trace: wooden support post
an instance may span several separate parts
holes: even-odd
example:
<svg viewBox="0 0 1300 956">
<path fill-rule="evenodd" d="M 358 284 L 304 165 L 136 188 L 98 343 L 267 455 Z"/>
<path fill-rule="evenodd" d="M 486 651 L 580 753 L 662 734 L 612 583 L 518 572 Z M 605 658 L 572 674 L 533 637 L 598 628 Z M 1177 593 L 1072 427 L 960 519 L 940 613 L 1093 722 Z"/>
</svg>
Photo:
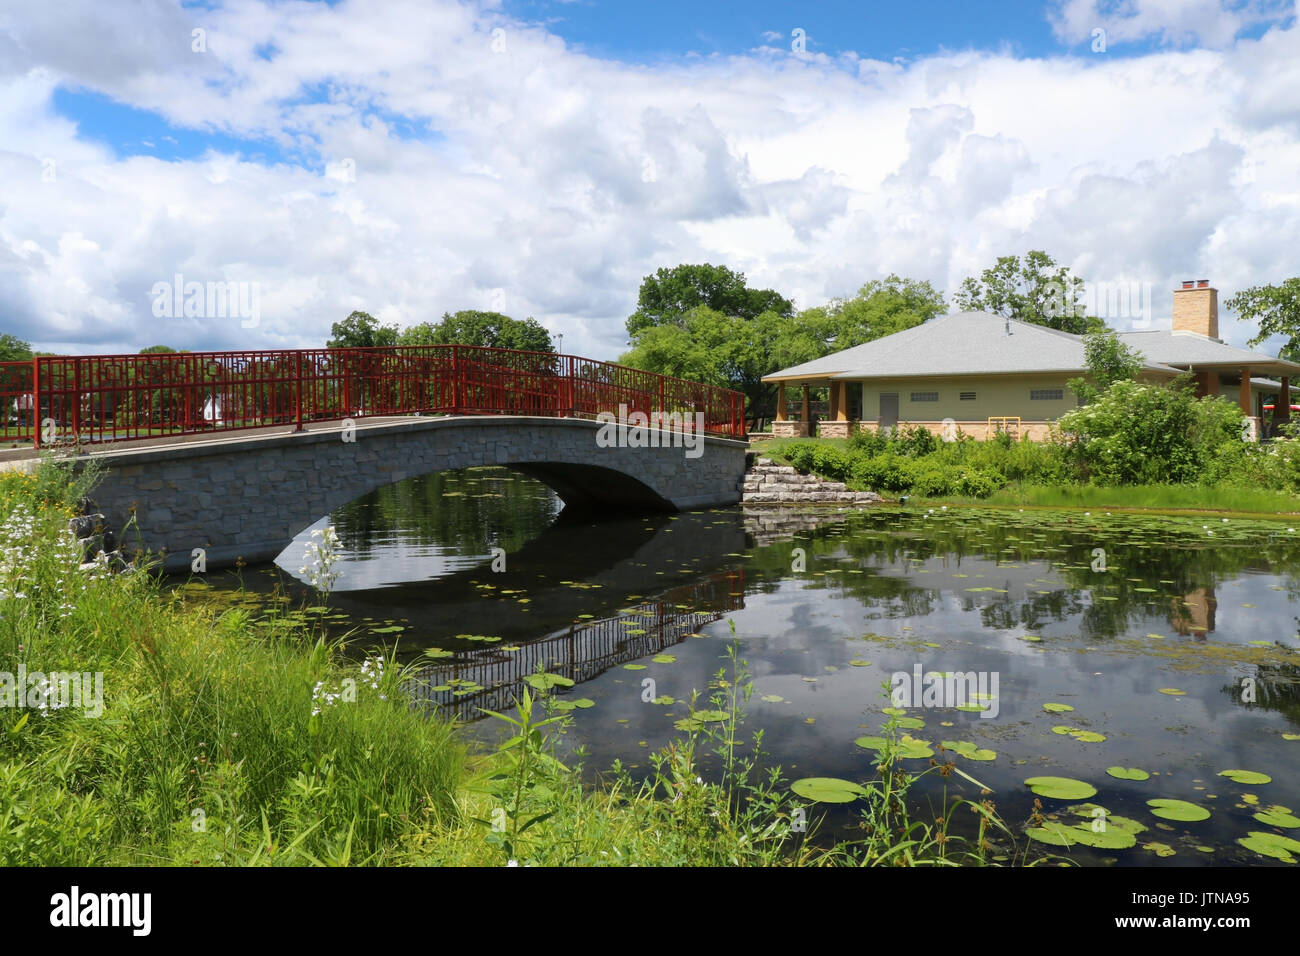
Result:
<svg viewBox="0 0 1300 956">
<path fill-rule="evenodd" d="M 784 381 L 778 383 L 777 407 L 776 412 L 775 421 L 783 422 L 787 420 L 787 409 L 786 386 Z"/>
<path fill-rule="evenodd" d="M 1241 379 L 1239 391 L 1239 407 L 1243 415 L 1248 416 L 1253 416 L 1253 411 L 1251 399 L 1251 391 L 1250 370 L 1248 366 L 1241 369 Z"/>
<path fill-rule="evenodd" d="M 838 397 L 836 403 L 836 409 L 835 420 L 841 422 L 848 421 L 848 406 L 847 383 L 843 381 L 839 381 L 834 384 Z"/>
<path fill-rule="evenodd" d="M 1274 428 L 1290 422 L 1290 402 L 1289 377 L 1283 376 L 1280 381 L 1280 391 L 1275 404 L 1273 420 Z"/>
</svg>

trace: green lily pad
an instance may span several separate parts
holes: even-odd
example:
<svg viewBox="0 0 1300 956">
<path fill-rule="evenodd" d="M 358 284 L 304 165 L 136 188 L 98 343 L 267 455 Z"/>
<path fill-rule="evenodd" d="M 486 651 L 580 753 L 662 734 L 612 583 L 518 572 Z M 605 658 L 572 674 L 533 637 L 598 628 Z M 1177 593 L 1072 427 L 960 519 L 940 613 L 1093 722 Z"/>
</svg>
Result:
<svg viewBox="0 0 1300 956">
<path fill-rule="evenodd" d="M 547 691 L 555 687 L 574 687 L 574 680 L 556 674 L 548 673 L 527 675 L 523 680 L 538 691 Z"/>
<path fill-rule="evenodd" d="M 768 695 L 764 695 L 760 698 L 763 702 L 772 703 L 784 702 L 785 698 L 779 695 L 772 694 Z"/>
<path fill-rule="evenodd" d="M 1043 827 L 1026 829 L 1026 834 L 1030 839 L 1056 846 L 1082 845 L 1105 849 L 1126 849 L 1135 845 L 1136 839 L 1133 834 L 1120 829 L 1108 826 L 1099 832 L 1092 829 L 1092 824 L 1087 822 L 1071 826 L 1054 821 L 1046 821 Z"/>
<path fill-rule="evenodd" d="M 997 753 L 993 750 L 980 748 L 972 742 L 958 741 L 943 741 L 942 746 L 946 749 L 957 753 L 964 758 L 979 761 L 990 761 L 996 759 Z"/>
<path fill-rule="evenodd" d="M 850 666 L 861 667 L 870 666 L 871 662 L 863 659 L 854 659 L 849 662 Z"/>
<path fill-rule="evenodd" d="M 1176 688 L 1161 688 L 1157 691 L 1162 694 L 1173 696 L 1185 696 L 1187 692 Z"/>
<path fill-rule="evenodd" d="M 699 710 L 691 714 L 692 718 L 698 721 L 707 723 L 712 722 L 722 722 L 730 719 L 730 713 L 720 710 Z"/>
<path fill-rule="evenodd" d="M 901 758 L 910 759 L 920 759 L 934 757 L 934 752 L 930 744 L 926 741 L 917 739 L 905 734 L 900 740 L 897 753 Z"/>
<path fill-rule="evenodd" d="M 1082 742 L 1101 742 L 1107 739 L 1105 735 L 1096 732 L 1084 730 L 1077 730 L 1070 735 L 1075 739 Z"/>
<path fill-rule="evenodd" d="M 572 700 L 573 706 L 579 709 L 587 709 L 595 706 L 595 701 L 588 698 L 578 698 Z"/>
<path fill-rule="evenodd" d="M 623 665 L 623 669 L 634 671 L 647 669 L 647 665 L 632 663 Z"/>
<path fill-rule="evenodd" d="M 925 724 L 924 720 L 920 718 L 907 716 L 909 717 L 896 717 L 893 719 L 898 727 L 908 729 L 916 729 L 923 728 Z"/>
<path fill-rule="evenodd" d="M 1077 732 L 1080 728 L 1073 728 L 1063 725 L 1059 725 L 1052 728 L 1052 733 L 1060 735 L 1070 735 Z"/>
<path fill-rule="evenodd" d="M 863 748 L 877 751 L 882 750 L 887 746 L 888 742 L 886 738 L 878 736 L 862 736 L 854 740 L 856 745 Z"/>
<path fill-rule="evenodd" d="M 1136 781 L 1144 781 L 1150 778 L 1150 774 L 1147 772 L 1138 768 L 1127 768 L 1116 766 L 1107 768 L 1106 773 L 1111 776 L 1118 779 Z"/>
<path fill-rule="evenodd" d="M 906 714 L 906 710 L 902 708 L 892 707 L 881 708 L 883 713 L 893 716 L 902 716 Z"/>
<path fill-rule="evenodd" d="M 1087 799 L 1097 794 L 1096 788 L 1085 782 L 1070 778 L 1050 776 L 1031 777 L 1024 781 L 1036 795 L 1051 798 L 1069 800 Z"/>
<path fill-rule="evenodd" d="M 1155 852 L 1158 857 L 1169 857 L 1175 855 L 1175 850 L 1167 844 L 1156 842 L 1150 842 L 1142 845 L 1142 848 Z"/>
<path fill-rule="evenodd" d="M 867 795 L 867 791 L 859 785 L 843 779 L 826 777 L 815 777 L 796 780 L 791 785 L 792 792 L 814 802 L 837 803 L 849 803 Z"/>
<path fill-rule="evenodd" d="M 652 662 L 663 664 L 676 663 L 676 657 L 669 654 L 660 654 L 652 657 Z"/>
<path fill-rule="evenodd" d="M 1272 778 L 1265 774 L 1253 771 L 1235 769 L 1222 771 L 1217 775 L 1229 778 L 1238 784 L 1256 785 L 1271 783 Z"/>
<path fill-rule="evenodd" d="M 424 655 L 430 658 L 436 659 L 440 659 L 454 656 L 454 652 L 435 648 L 425 650 Z"/>
<path fill-rule="evenodd" d="M 1070 712 L 1075 709 L 1073 706 L 1061 703 L 1044 703 L 1041 708 L 1050 713 L 1059 713 Z"/>
<path fill-rule="evenodd" d="M 1239 844 L 1257 853 L 1289 863 L 1295 863 L 1295 854 L 1300 853 L 1300 842 L 1285 836 L 1258 831 L 1251 831 L 1248 836 L 1237 840 Z"/>
<path fill-rule="evenodd" d="M 1135 835 L 1145 831 L 1149 828 L 1137 820 L 1106 812 L 1105 817 L 1107 828 L 1116 828 Z M 1092 819 L 1097 809 L 1106 810 L 1091 803 L 1085 803 L 1069 808 L 1074 814 Z"/>
<path fill-rule="evenodd" d="M 1146 801 L 1152 808 L 1153 815 L 1166 819 L 1184 822 L 1192 822 L 1203 821 L 1211 816 L 1210 811 L 1198 805 L 1180 800 L 1164 798 L 1159 798 Z"/>
<path fill-rule="evenodd" d="M 1272 809 L 1254 814 L 1254 819 L 1266 825 L 1286 829 L 1293 829 L 1300 828 L 1300 819 L 1290 813 Z"/>
</svg>

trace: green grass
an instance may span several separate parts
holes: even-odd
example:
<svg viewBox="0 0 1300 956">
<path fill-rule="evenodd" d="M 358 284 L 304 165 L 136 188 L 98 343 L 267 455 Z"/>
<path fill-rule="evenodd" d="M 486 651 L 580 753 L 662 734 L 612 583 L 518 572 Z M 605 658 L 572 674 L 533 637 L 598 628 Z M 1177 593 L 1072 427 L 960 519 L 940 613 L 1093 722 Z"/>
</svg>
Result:
<svg viewBox="0 0 1300 956">
<path fill-rule="evenodd" d="M 778 768 L 761 769 L 762 732 L 743 742 L 739 732 L 752 683 L 732 644 L 731 669 L 718 671 L 708 703 L 690 702 L 690 712 L 715 711 L 706 720 L 687 719 L 682 736 L 649 757 L 652 778 L 637 782 L 617 763 L 596 787 L 584 786 L 581 766 L 559 763 L 556 743 L 571 719 L 548 710 L 548 698 L 521 701 L 516 713 L 499 715 L 514 735 L 494 753 L 476 753 L 452 723 L 409 707 L 396 666 L 375 672 L 376 651 L 362 665 L 316 633 L 306 611 L 285 611 L 281 602 L 217 606 L 166 593 L 147 570 L 93 574 L 79 567 L 80 551 L 64 534 L 72 503 L 88 491 L 93 475 L 75 481 L 65 465 L 46 458 L 34 473 L 0 472 L 0 672 L 102 672 L 102 714 L 75 707 L 0 706 L 0 865 L 503 865 L 985 865 L 992 861 L 992 839 L 1003 840 L 998 859 L 1015 860 L 1011 839 L 989 803 L 946 799 L 930 823 L 910 818 L 906 794 L 916 778 L 885 752 L 862 782 L 862 839 L 813 842 L 818 806 L 794 797 Z"/>
<path fill-rule="evenodd" d="M 1122 511 L 1175 511 L 1279 516 L 1300 514 L 1300 498 L 1282 492 L 1231 485 L 1210 486 L 1188 485 L 1137 485 L 1112 487 L 1085 485 L 1049 486 L 1018 483 L 1006 487 L 983 499 L 950 496 L 915 500 L 930 503 L 964 503 L 988 506 L 1014 506 L 1052 508 L 1103 508 Z"/>
</svg>

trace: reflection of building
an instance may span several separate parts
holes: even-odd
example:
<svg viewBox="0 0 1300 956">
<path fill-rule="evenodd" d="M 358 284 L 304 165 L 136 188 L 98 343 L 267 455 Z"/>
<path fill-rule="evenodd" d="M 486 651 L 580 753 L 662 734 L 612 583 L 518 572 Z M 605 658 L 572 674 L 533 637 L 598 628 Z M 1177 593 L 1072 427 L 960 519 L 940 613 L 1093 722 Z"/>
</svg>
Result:
<svg viewBox="0 0 1300 956">
<path fill-rule="evenodd" d="M 466 722 L 482 718 L 481 708 L 503 712 L 512 706 L 524 687 L 524 678 L 543 670 L 568 678 L 578 684 L 593 679 L 613 667 L 664 651 L 729 612 L 743 608 L 743 570 L 714 574 L 695 584 L 672 589 L 654 600 L 642 602 L 620 616 L 574 624 L 565 630 L 521 646 L 518 651 L 505 652 L 496 645 L 480 650 L 458 653 L 454 662 L 425 668 L 407 686 L 407 693 L 417 701 L 430 703 Z M 464 684 L 448 685 L 453 679 L 481 689 L 455 696 Z M 439 686 L 452 686 L 451 690 L 434 691 Z"/>
<path fill-rule="evenodd" d="M 1217 608 L 1217 599 L 1213 586 L 1192 590 L 1182 599 L 1175 602 L 1171 610 L 1171 625 L 1177 633 L 1185 636 L 1191 634 L 1200 636 L 1215 631 L 1215 616 Z"/>
</svg>

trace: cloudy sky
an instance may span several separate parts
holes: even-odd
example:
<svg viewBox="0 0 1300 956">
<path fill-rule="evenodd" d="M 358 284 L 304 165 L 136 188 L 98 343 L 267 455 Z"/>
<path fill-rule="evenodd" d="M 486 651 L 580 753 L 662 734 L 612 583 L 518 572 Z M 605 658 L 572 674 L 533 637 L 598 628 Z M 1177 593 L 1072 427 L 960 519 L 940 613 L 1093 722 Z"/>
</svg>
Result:
<svg viewBox="0 0 1300 956">
<path fill-rule="evenodd" d="M 360 308 L 403 327 L 463 308 L 494 308 L 564 333 L 564 351 L 611 359 L 625 348 L 624 322 L 645 273 L 683 262 L 722 262 L 807 307 L 891 273 L 928 280 L 947 292 L 1000 256 L 1042 247 L 1092 282 L 1150 286 L 1152 319 L 1112 317 L 1116 327 L 1161 327 L 1177 280 L 1209 277 L 1222 292 L 1296 276 L 1300 238 L 1300 39 L 1295 0 L 1160 0 L 716 2 L 693 0 L 529 0 L 465 3 L 436 0 L 209 0 L 6 0 L 0 8 L 0 328 L 51 352 L 118 352 L 160 343 L 191 350 L 320 346 L 333 322 Z M 238 282 L 258 316 L 159 316 L 158 289 L 184 283 Z M 1241 345 L 1251 330 L 1223 315 L 1222 337 Z"/>
</svg>

